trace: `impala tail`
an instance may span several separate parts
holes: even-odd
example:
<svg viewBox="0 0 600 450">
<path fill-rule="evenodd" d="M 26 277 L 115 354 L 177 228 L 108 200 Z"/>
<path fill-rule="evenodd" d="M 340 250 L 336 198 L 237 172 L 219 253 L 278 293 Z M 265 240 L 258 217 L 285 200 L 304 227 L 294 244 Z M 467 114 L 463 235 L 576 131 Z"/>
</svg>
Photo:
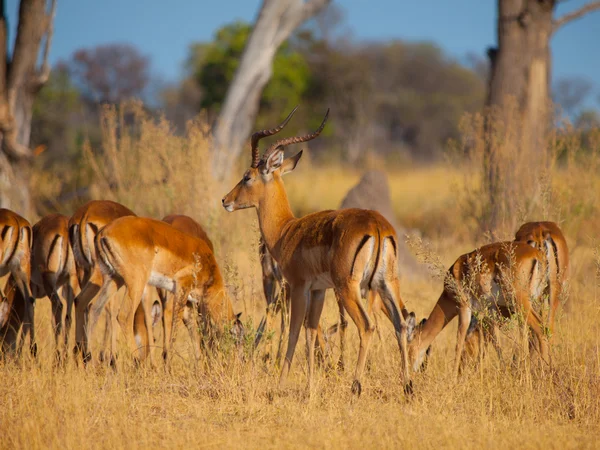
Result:
<svg viewBox="0 0 600 450">
<path fill-rule="evenodd" d="M 110 260 L 115 258 L 114 252 L 112 250 L 108 241 L 105 237 L 100 234 L 98 234 L 95 239 L 97 260 L 100 268 L 103 274 L 107 275 L 112 277 L 118 275 L 117 271 Z"/>
<path fill-rule="evenodd" d="M 76 223 L 71 225 L 69 229 L 69 239 L 74 256 L 75 260 L 79 263 L 85 261 L 89 264 L 91 262 L 87 260 L 83 253 L 82 246 L 82 239 L 80 231 L 80 225 Z"/>
</svg>

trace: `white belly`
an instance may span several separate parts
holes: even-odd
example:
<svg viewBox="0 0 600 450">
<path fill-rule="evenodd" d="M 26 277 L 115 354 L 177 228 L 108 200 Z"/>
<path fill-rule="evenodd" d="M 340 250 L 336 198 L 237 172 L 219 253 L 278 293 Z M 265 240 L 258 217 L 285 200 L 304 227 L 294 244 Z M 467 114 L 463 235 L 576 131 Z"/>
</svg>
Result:
<svg viewBox="0 0 600 450">
<path fill-rule="evenodd" d="M 175 291 L 175 281 L 171 278 L 163 274 L 153 271 L 148 282 L 150 285 L 167 290 L 172 293 L 176 292 Z"/>
</svg>

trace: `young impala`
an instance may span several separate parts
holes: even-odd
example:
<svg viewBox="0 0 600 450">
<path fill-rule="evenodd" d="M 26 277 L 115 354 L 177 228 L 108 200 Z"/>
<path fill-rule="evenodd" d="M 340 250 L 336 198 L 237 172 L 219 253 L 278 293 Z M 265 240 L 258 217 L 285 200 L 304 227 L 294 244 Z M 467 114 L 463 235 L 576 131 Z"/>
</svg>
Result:
<svg viewBox="0 0 600 450">
<path fill-rule="evenodd" d="M 280 387 L 284 383 L 288 374 L 303 321 L 306 317 L 308 360 L 309 365 L 308 386 L 311 390 L 314 373 L 314 347 L 326 289 L 333 288 L 337 298 L 349 314 L 358 328 L 360 344 L 352 391 L 359 395 L 361 391 L 361 379 L 374 326 L 372 315 L 362 304 L 361 299 L 367 295 L 371 300 L 377 291 L 394 326 L 402 360 L 404 381 L 409 382 L 407 346 L 414 326 L 414 314 L 408 314 L 401 299 L 398 272 L 397 237 L 394 229 L 382 215 L 374 211 L 357 209 L 317 212 L 301 218 L 293 216 L 281 177 L 295 168 L 303 152 L 284 160 L 284 149 L 288 145 L 309 141 L 317 137 L 324 128 L 328 113 L 316 132 L 305 136 L 281 139 L 272 144 L 260 159 L 258 146 L 259 140 L 279 132 L 290 119 L 295 110 L 277 128 L 255 132 L 251 138 L 252 163 L 240 182 L 221 201 L 227 211 L 249 208 L 256 208 L 261 234 L 269 250 L 290 286 L 291 300 L 291 320 L 288 346 L 280 377 Z"/>
<path fill-rule="evenodd" d="M 498 312 L 501 316 L 522 313 L 527 324 L 534 334 L 543 360 L 549 363 L 549 350 L 547 337 L 544 332 L 542 319 L 534 306 L 542 296 L 547 282 L 544 255 L 541 251 L 524 242 L 512 242 L 508 241 L 486 245 L 458 258 L 448 271 L 444 283 L 444 289 L 428 318 L 419 325 L 409 346 L 411 362 L 415 371 L 419 369 L 424 360 L 427 350 L 434 339 L 452 319 L 458 315 L 458 329 L 454 374 L 458 376 L 461 366 L 465 342 L 469 328 L 472 323 L 473 310 Z"/>
<path fill-rule="evenodd" d="M 552 222 L 527 222 L 520 227 L 515 236 L 515 241 L 522 242 L 541 250 L 544 255 L 547 282 L 542 296 L 541 317 L 544 326 L 551 338 L 554 326 L 556 312 L 562 301 L 566 301 L 569 269 L 569 257 L 568 248 L 565 237 L 556 223 Z M 482 358 L 486 343 L 492 343 L 500 359 L 502 354 L 498 341 L 498 331 L 497 326 L 494 322 L 481 324 L 473 317 L 468 332 L 465 345 L 467 354 L 469 358 L 477 357 Z M 505 318 L 510 316 L 510 312 L 505 308 L 500 308 L 498 312 Z"/>
</svg>

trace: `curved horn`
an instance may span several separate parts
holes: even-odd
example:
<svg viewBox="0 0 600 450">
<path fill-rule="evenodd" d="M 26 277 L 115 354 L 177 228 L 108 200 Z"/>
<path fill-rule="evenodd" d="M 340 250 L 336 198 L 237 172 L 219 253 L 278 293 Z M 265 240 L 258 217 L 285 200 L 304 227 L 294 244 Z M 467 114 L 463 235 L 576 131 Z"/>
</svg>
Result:
<svg viewBox="0 0 600 450">
<path fill-rule="evenodd" d="M 320 126 L 313 133 L 303 136 L 292 137 L 281 139 L 272 144 L 263 155 L 263 160 L 267 160 L 272 153 L 279 147 L 283 147 L 289 145 L 308 141 L 314 139 L 319 136 L 323 129 L 327 121 L 330 109 L 328 109 Z"/>
<path fill-rule="evenodd" d="M 282 130 L 287 124 L 299 106 L 296 106 L 286 118 L 283 122 L 276 127 L 271 129 L 267 129 L 255 132 L 252 136 L 251 139 L 252 159 L 252 163 L 251 167 L 255 168 L 258 166 L 260 159 L 258 148 L 258 143 L 262 138 L 270 136 L 275 134 Z"/>
</svg>

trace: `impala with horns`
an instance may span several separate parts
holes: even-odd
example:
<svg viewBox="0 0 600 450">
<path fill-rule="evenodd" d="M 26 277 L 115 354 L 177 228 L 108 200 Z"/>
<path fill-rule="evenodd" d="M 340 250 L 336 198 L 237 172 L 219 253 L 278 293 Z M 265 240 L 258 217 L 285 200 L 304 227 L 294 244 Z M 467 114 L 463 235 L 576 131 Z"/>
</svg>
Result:
<svg viewBox="0 0 600 450">
<path fill-rule="evenodd" d="M 444 282 L 444 290 L 426 321 L 422 322 L 416 329 L 413 340 L 409 345 L 410 360 L 415 371 L 419 369 L 433 340 L 454 317 L 458 316 L 458 329 L 454 372 L 457 377 L 461 368 L 467 334 L 472 323 L 473 310 L 494 314 L 509 315 L 520 313 L 535 336 L 542 359 L 549 363 L 549 346 L 540 315 L 533 306 L 541 299 L 547 282 L 544 254 L 540 250 L 522 242 L 509 241 L 486 245 L 471 252 L 460 256 L 447 272 Z"/>
<path fill-rule="evenodd" d="M 522 225 L 515 235 L 515 241 L 524 242 L 533 247 L 541 250 L 544 256 L 547 281 L 542 298 L 541 315 L 543 325 L 552 339 L 556 312 L 561 302 L 566 302 L 569 270 L 569 254 L 566 240 L 559 226 L 553 222 L 545 221 L 543 222 L 529 222 Z M 501 350 L 498 344 L 498 333 L 496 324 L 492 323 L 479 324 L 473 316 L 466 341 L 466 350 L 470 357 L 483 355 L 485 343 L 491 343 L 494 347 L 500 359 L 501 357 Z M 508 317 L 511 312 L 502 307 L 498 312 L 504 317 Z"/>
<path fill-rule="evenodd" d="M 284 160 L 284 148 L 289 145 L 309 141 L 319 136 L 325 125 L 329 111 L 316 131 L 305 136 L 284 138 L 273 143 L 260 159 L 258 147 L 259 139 L 278 133 L 287 124 L 295 110 L 276 128 L 255 132 L 251 140 L 252 162 L 242 179 L 221 201 L 228 212 L 252 207 L 257 210 L 261 234 L 269 251 L 280 266 L 283 275 L 290 285 L 291 305 L 291 319 L 288 346 L 280 377 L 280 387 L 284 384 L 288 374 L 302 325 L 306 317 L 309 372 L 307 385 L 311 390 L 314 374 L 314 348 L 326 289 L 333 288 L 337 297 L 358 328 L 360 344 L 352 391 L 359 395 L 361 391 L 361 379 L 374 327 L 373 315 L 363 305 L 361 299 L 367 295 L 370 301 L 376 293 L 380 294 L 388 314 L 394 326 L 402 360 L 404 381 L 409 382 L 407 345 L 414 327 L 414 314 L 407 312 L 401 299 L 398 272 L 397 237 L 394 229 L 382 215 L 374 211 L 357 209 L 317 212 L 301 218 L 294 218 L 281 177 L 295 168 L 303 152 Z"/>
<path fill-rule="evenodd" d="M 197 303 L 202 315 L 215 324 L 217 333 L 222 333 L 228 324 L 239 343 L 243 334 L 243 328 L 238 315 L 233 314 L 233 308 L 213 253 L 204 241 L 182 232 L 162 221 L 132 216 L 126 216 L 115 220 L 103 228 L 96 236 L 95 244 L 98 260 L 103 276 L 103 283 L 97 300 L 87 312 L 87 328 L 85 336 L 89 338 L 100 314 L 109 297 L 122 285 L 128 289 L 120 306 L 117 319 L 133 354 L 138 347 L 133 328 L 136 308 L 142 303 L 146 322 L 147 342 L 153 342 L 152 323 L 152 305 L 142 300 L 144 290 L 147 284 L 175 294 L 175 301 L 182 304 L 188 301 Z M 90 351 L 90 340 L 85 341 L 85 348 L 88 355 Z M 152 353 L 146 348 L 143 357 L 150 354 L 152 363 Z"/>
<path fill-rule="evenodd" d="M 34 315 L 34 309 L 35 303 L 31 293 L 30 285 L 31 271 L 31 259 L 32 229 L 30 224 L 27 220 L 11 210 L 0 208 L 0 278 L 10 273 L 13 278 L 14 285 L 19 291 L 24 301 L 24 311 L 22 315 L 23 336 L 21 340 L 21 347 L 29 334 L 31 351 L 34 356 L 37 352 L 37 346 L 35 342 Z M 8 322 L 14 296 L 6 296 L 0 288 L 0 329 Z"/>
<path fill-rule="evenodd" d="M 59 340 L 64 327 L 64 349 L 66 350 L 72 319 L 72 309 L 75 293 L 78 288 L 77 274 L 72 250 L 69 244 L 68 224 L 69 218 L 60 214 L 52 214 L 44 217 L 33 226 L 32 268 L 31 273 L 31 283 L 33 295 L 37 298 L 48 297 L 52 305 L 52 324 L 55 335 L 57 358 L 62 356 Z M 63 322 L 63 302 L 64 298 L 66 313 Z M 59 295 L 59 289 L 61 293 L 62 299 Z"/>
<path fill-rule="evenodd" d="M 84 318 L 87 310 L 97 297 L 102 283 L 102 274 L 98 266 L 94 241 L 99 230 L 116 219 L 125 216 L 135 216 L 135 213 L 123 205 L 109 200 L 93 200 L 78 208 L 69 221 L 69 239 L 73 252 L 81 291 L 75 299 L 76 321 L 76 341 L 75 354 L 82 350 L 85 339 L 85 327 Z M 110 303 L 106 309 L 107 316 L 104 340 L 104 349 L 110 339 L 111 362 L 113 360 L 116 350 L 116 315 Z"/>
</svg>

